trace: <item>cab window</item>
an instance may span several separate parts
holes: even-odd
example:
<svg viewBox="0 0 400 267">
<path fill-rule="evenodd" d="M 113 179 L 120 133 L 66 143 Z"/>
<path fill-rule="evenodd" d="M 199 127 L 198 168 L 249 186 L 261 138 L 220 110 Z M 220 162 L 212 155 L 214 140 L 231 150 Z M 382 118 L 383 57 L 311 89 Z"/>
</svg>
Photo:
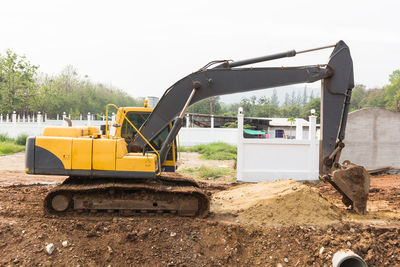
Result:
<svg viewBox="0 0 400 267">
<path fill-rule="evenodd" d="M 160 149 L 163 143 L 167 137 L 169 133 L 169 126 L 166 126 L 151 142 L 152 145 L 155 146 L 156 149 Z"/>
<path fill-rule="evenodd" d="M 138 129 L 140 128 L 150 114 L 151 113 L 136 112 L 130 111 L 132 112 L 127 112 L 126 116 L 133 125 Z M 130 123 L 129 124 L 125 118 L 124 120 L 121 129 L 121 137 L 126 138 L 133 138 L 136 133 L 136 132 L 133 128 Z"/>
</svg>

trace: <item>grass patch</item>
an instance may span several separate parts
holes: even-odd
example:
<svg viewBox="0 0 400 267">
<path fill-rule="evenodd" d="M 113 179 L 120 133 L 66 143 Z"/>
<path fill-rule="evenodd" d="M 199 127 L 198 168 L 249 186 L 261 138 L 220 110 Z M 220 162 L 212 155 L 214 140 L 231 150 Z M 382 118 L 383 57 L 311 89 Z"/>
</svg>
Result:
<svg viewBox="0 0 400 267">
<path fill-rule="evenodd" d="M 203 159 L 212 160 L 236 160 L 237 156 L 237 147 L 235 146 L 220 142 L 218 143 L 214 143 L 203 145 L 198 145 L 180 150 L 183 152 L 196 152 L 201 154 L 201 158 Z"/>
<path fill-rule="evenodd" d="M 13 140 L 9 138 L 7 134 L 0 134 L 0 142 L 12 141 L 10 140 Z"/>
<path fill-rule="evenodd" d="M 189 152 L 190 148 L 188 147 L 179 146 L 178 151 L 181 152 Z"/>
<path fill-rule="evenodd" d="M 188 173 L 198 178 L 209 179 L 213 179 L 224 176 L 229 174 L 233 171 L 232 170 L 227 168 L 212 168 L 202 165 L 201 167 L 197 168 L 191 168 L 183 169 L 179 172 L 186 173 Z"/>
<path fill-rule="evenodd" d="M 19 135 L 15 141 L 16 144 L 24 146 L 26 145 L 26 140 L 28 137 L 28 135 L 24 134 L 20 134 L 22 135 Z"/>
<path fill-rule="evenodd" d="M 14 141 L 3 141 L 5 142 L 0 142 L 0 156 L 12 154 L 23 151 L 25 150 L 25 146 L 16 144 Z"/>
<path fill-rule="evenodd" d="M 12 154 L 19 152 L 26 150 L 25 149 L 26 140 L 28 136 L 24 134 L 18 136 L 15 140 L 8 137 L 7 134 L 0 134 L 0 156 Z"/>
</svg>

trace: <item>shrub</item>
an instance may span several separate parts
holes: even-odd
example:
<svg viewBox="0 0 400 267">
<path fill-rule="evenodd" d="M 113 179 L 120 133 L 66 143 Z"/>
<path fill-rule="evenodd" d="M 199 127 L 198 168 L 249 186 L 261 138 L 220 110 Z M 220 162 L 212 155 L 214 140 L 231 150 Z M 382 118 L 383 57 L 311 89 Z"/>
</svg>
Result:
<svg viewBox="0 0 400 267">
<path fill-rule="evenodd" d="M 26 140 L 28 136 L 29 135 L 24 134 L 20 134 L 22 135 L 19 135 L 15 141 L 16 144 L 25 146 L 26 144 Z"/>
<path fill-rule="evenodd" d="M 205 145 L 198 145 L 187 149 L 192 152 L 196 152 L 202 154 L 202 158 L 204 159 L 213 160 L 229 160 L 233 159 L 236 160 L 237 156 L 237 147 L 235 146 L 220 142 L 218 143 L 213 143 Z"/>
<path fill-rule="evenodd" d="M 0 142 L 10 141 L 10 139 L 7 134 L 0 134 Z"/>
</svg>

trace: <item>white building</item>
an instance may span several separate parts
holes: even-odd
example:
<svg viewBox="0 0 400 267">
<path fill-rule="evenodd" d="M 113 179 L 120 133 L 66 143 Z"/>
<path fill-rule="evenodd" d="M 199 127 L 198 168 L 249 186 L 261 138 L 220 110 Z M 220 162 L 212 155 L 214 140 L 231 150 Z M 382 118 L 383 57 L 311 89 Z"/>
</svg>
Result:
<svg viewBox="0 0 400 267">
<path fill-rule="evenodd" d="M 304 139 L 308 139 L 309 129 L 309 121 L 302 118 L 295 118 L 295 122 L 291 122 L 286 118 L 265 118 L 270 120 L 268 130 L 269 138 L 273 138 L 302 139 L 297 137 L 300 133 Z M 302 127 L 302 133 L 296 132 L 296 128 L 300 128 L 298 127 Z M 317 124 L 317 136 L 319 136 L 319 129 L 321 125 Z"/>
</svg>

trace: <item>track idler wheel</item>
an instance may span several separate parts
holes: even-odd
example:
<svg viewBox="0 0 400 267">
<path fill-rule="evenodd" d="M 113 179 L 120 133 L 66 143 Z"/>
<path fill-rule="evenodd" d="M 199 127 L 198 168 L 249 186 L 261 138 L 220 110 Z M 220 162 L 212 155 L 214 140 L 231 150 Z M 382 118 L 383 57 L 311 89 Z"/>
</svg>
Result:
<svg viewBox="0 0 400 267">
<path fill-rule="evenodd" d="M 66 194 L 57 194 L 53 196 L 51 200 L 51 208 L 55 211 L 59 212 L 63 212 L 67 210 L 70 206 L 71 202 L 71 197 Z"/>
</svg>

